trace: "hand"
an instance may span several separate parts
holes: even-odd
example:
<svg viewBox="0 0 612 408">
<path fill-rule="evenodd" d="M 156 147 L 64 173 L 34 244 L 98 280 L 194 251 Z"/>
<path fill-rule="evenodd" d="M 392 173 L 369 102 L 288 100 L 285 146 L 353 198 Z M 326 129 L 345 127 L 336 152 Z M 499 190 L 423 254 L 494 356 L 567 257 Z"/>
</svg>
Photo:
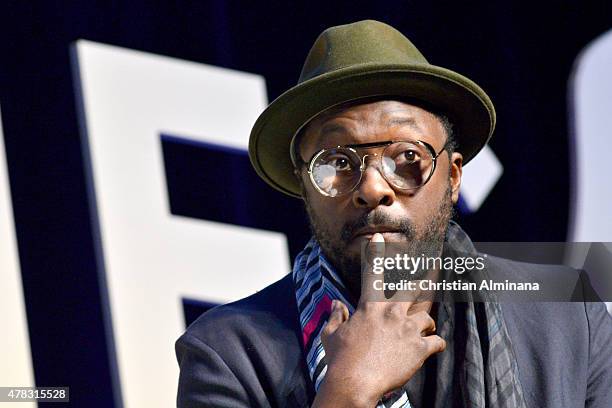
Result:
<svg viewBox="0 0 612 408">
<path fill-rule="evenodd" d="M 327 372 L 313 406 L 356 406 L 373 407 L 384 394 L 400 387 L 407 382 L 431 355 L 445 350 L 446 342 L 435 334 L 435 322 L 428 313 L 432 302 L 397 301 L 392 298 L 382 302 L 381 293 L 373 290 L 372 280 L 381 276 L 374 275 L 369 271 L 365 271 L 362 281 L 362 291 L 359 303 L 354 314 L 350 318 L 346 305 L 339 301 L 334 301 L 330 317 L 320 336 L 326 353 Z M 381 234 L 374 234 L 371 242 L 385 242 Z M 327 405 L 330 400 L 334 404 Z"/>
</svg>

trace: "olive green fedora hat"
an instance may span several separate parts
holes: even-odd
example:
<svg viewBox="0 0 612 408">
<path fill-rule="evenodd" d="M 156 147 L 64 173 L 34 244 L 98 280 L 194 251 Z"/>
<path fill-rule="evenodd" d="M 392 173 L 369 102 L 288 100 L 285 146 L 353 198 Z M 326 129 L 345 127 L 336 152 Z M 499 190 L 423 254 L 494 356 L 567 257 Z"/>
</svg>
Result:
<svg viewBox="0 0 612 408">
<path fill-rule="evenodd" d="M 448 116 L 453 124 L 459 144 L 458 150 L 462 153 L 465 163 L 469 162 L 489 140 L 495 127 L 495 112 L 493 104 L 485 92 L 471 80 L 453 71 L 430 64 L 414 45 L 401 33 L 389 25 L 371 20 L 328 28 L 318 37 L 307 57 L 297 84 L 274 100 L 260 115 L 251 131 L 249 143 L 249 154 L 251 162 L 259 176 L 273 187 L 286 194 L 300 198 L 300 188 L 293 172 L 290 150 L 294 136 L 303 126 L 320 113 L 333 106 L 360 99 L 386 96 L 421 101 L 425 104 Z"/>
</svg>

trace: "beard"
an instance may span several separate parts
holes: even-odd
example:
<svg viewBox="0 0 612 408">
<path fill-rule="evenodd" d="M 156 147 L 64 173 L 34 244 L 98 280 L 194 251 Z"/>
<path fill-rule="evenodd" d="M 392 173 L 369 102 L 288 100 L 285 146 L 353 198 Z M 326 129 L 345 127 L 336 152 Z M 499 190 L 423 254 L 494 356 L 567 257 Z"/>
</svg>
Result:
<svg viewBox="0 0 612 408">
<path fill-rule="evenodd" d="M 317 240 L 325 257 L 334 267 L 353 296 L 358 300 L 361 289 L 361 275 L 362 263 L 361 254 L 352 254 L 347 250 L 352 236 L 358 230 L 365 227 L 387 226 L 403 235 L 407 242 L 401 242 L 401 252 L 411 257 L 425 256 L 435 256 L 440 255 L 450 221 L 454 214 L 450 183 L 433 215 L 421 230 L 417 229 L 413 222 L 407 218 L 393 217 L 378 208 L 364 214 L 355 220 L 345 223 L 342 227 L 339 234 L 334 235 L 317 216 L 306 197 L 305 206 L 310 222 L 310 228 L 312 233 Z M 397 281 L 401 279 L 413 280 L 421 278 L 426 271 L 421 271 L 415 274 L 397 273 L 385 277 L 385 281 Z M 400 247 L 400 245 L 395 244 L 394 249 Z"/>
</svg>

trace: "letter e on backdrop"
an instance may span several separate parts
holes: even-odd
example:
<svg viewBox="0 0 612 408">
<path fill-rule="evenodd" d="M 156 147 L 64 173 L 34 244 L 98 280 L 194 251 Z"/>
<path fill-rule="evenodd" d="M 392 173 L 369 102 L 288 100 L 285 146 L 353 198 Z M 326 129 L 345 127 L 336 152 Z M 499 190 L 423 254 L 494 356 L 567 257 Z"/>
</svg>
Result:
<svg viewBox="0 0 612 408">
<path fill-rule="evenodd" d="M 200 299 L 207 302 L 222 303 L 251 294 L 291 271 L 286 239 L 283 234 L 172 215 L 169 208 L 160 135 L 165 133 L 246 150 L 251 126 L 266 104 L 265 82 L 261 76 L 80 40 L 73 49 L 76 83 L 80 87 L 79 100 L 85 160 L 89 162 L 89 181 L 92 222 L 98 234 L 98 266 L 107 297 L 107 332 L 115 347 L 110 352 L 111 364 L 116 359 L 117 371 L 114 375 L 116 394 L 126 408 L 175 406 L 178 369 L 174 353 L 174 341 L 185 330 L 181 298 Z M 217 199 L 211 190 L 211 200 Z"/>
</svg>

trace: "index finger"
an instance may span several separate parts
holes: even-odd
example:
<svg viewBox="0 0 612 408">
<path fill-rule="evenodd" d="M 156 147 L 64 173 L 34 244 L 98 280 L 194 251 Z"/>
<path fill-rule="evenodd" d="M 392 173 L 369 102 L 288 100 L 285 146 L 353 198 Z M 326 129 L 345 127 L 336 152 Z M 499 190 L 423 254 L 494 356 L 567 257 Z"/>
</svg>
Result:
<svg viewBox="0 0 612 408">
<path fill-rule="evenodd" d="M 385 301 L 384 291 L 375 289 L 384 281 L 384 268 L 381 267 L 384 260 L 385 250 L 385 243 L 383 235 L 379 233 L 375 233 L 367 244 L 362 249 L 361 276 L 361 291 L 359 303 L 370 302 L 378 302 Z"/>
</svg>

